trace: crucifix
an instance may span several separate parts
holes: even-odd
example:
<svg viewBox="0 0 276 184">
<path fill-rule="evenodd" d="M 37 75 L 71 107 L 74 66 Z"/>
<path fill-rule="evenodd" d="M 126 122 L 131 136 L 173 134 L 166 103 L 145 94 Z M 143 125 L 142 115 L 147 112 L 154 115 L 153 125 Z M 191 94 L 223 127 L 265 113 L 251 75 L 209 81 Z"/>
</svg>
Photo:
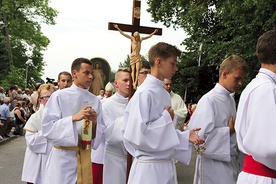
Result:
<svg viewBox="0 0 276 184">
<path fill-rule="evenodd" d="M 134 93 L 134 89 L 136 89 L 136 84 L 137 75 L 139 71 L 139 67 L 141 63 L 140 49 L 141 49 L 141 41 L 145 39 L 149 38 L 154 35 L 162 35 L 162 29 L 160 28 L 149 27 L 141 26 L 140 23 L 141 5 L 141 1 L 139 0 L 133 0 L 132 19 L 132 25 L 109 22 L 108 25 L 108 30 L 113 30 L 118 31 L 124 36 L 131 39 L 132 42 L 131 47 L 131 57 L 129 58 L 134 59 L 130 61 L 130 69 L 131 77 L 129 91 L 130 89 L 129 95 L 129 99 L 131 98 Z M 128 181 L 128 178 L 132 161 L 132 156 L 128 153 L 127 157 L 127 161 L 126 182 Z M 138 33 L 149 34 L 148 36 L 140 38 L 140 42 L 138 46 L 139 48 L 133 48 L 137 46 L 138 45 L 133 43 L 134 40 L 136 35 L 134 34 L 140 34 Z M 126 34 L 122 31 L 131 32 L 131 36 Z M 133 79 L 133 77 L 136 77 L 136 79 Z"/>
<path fill-rule="evenodd" d="M 140 19 L 141 1 L 135 0 L 133 2 L 133 8 L 132 25 L 115 23 L 110 22 L 108 25 L 108 29 L 110 30 L 114 30 L 118 31 L 124 36 L 130 39 L 131 41 L 131 50 L 130 61 L 131 83 L 131 88 L 136 90 L 138 74 L 141 64 L 141 54 L 140 56 L 141 42 L 144 40 L 149 38 L 154 35 L 162 35 L 162 30 L 163 29 L 150 27 L 140 26 Z M 149 34 L 149 35 L 144 37 L 140 37 L 140 33 Z M 131 32 L 131 35 L 125 34 L 124 31 L 129 32 Z"/>
</svg>

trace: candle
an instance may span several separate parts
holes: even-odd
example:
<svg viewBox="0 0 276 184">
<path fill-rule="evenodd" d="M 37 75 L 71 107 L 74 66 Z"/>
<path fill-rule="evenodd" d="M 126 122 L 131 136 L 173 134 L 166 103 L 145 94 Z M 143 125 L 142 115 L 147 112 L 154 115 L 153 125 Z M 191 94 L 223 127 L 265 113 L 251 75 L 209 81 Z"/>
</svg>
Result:
<svg viewBox="0 0 276 184">
<path fill-rule="evenodd" d="M 83 119 L 82 122 L 82 130 L 81 134 L 82 140 L 81 139 L 82 148 L 86 150 L 90 150 L 91 148 L 92 131 L 92 124 L 93 124 L 91 120 L 87 119 Z M 87 106 L 87 102 L 84 102 L 85 106 Z"/>
</svg>

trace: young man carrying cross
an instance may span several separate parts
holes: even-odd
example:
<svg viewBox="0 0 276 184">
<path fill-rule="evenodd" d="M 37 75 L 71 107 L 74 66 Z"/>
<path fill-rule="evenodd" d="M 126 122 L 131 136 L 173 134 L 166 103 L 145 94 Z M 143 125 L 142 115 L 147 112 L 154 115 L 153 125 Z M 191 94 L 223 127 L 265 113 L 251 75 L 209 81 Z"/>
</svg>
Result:
<svg viewBox="0 0 276 184">
<path fill-rule="evenodd" d="M 109 98 L 103 105 L 103 117 L 106 128 L 104 131 L 105 143 L 104 159 L 103 176 L 103 184 L 126 184 L 126 176 L 127 164 L 126 166 L 127 158 L 127 152 L 124 147 L 122 134 L 123 116 L 128 102 L 129 90 L 130 77 L 130 73 L 129 69 L 119 69 L 115 75 L 115 79 L 114 84 L 116 88 L 116 93 Z"/>
</svg>

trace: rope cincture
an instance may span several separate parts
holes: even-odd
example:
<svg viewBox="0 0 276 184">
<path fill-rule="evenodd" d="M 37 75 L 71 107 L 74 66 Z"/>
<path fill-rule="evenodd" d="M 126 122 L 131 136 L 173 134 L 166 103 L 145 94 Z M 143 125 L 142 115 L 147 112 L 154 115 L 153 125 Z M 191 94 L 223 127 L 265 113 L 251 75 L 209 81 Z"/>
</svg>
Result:
<svg viewBox="0 0 276 184">
<path fill-rule="evenodd" d="M 200 172 L 201 170 L 200 184 L 204 184 L 204 153 L 206 149 L 206 144 L 204 143 L 205 144 L 198 145 L 194 145 L 195 150 L 197 153 L 197 154 L 201 156 L 200 165 L 201 163 Z M 195 174 L 196 180 L 197 183 L 198 181 L 198 174 L 196 170 L 196 176 Z"/>
</svg>

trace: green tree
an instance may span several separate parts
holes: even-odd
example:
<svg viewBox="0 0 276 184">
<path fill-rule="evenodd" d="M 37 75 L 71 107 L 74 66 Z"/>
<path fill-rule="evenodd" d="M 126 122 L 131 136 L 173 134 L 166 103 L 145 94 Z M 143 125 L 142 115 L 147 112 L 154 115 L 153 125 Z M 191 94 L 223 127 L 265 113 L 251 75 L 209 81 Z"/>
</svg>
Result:
<svg viewBox="0 0 276 184">
<path fill-rule="evenodd" d="M 22 75 L 23 72 L 24 74 L 24 69 L 20 68 L 17 68 L 13 66 L 11 66 L 9 71 L 5 77 L 1 81 L 1 86 L 6 90 L 8 90 L 12 85 L 19 84 L 25 84 L 25 79 Z M 13 76 L 17 76 L 16 78 Z"/>
<path fill-rule="evenodd" d="M 125 62 L 120 62 L 119 64 L 119 68 L 130 67 L 130 57 L 131 56 L 127 55 L 127 59 L 125 60 L 123 61 Z M 141 56 L 142 60 L 147 60 L 147 57 L 145 56 Z"/>
<path fill-rule="evenodd" d="M 1 67 L 0 78 L 0 85 L 2 85 L 3 81 L 9 73 L 13 73 L 14 70 L 17 71 L 22 68 L 22 71 L 11 77 L 16 78 L 25 78 L 26 68 L 26 60 L 31 59 L 35 68 L 28 69 L 28 81 L 31 81 L 27 86 L 34 84 L 32 82 L 39 80 L 43 74 L 43 68 L 45 64 L 43 61 L 43 55 L 42 53 L 47 47 L 50 42 L 48 38 L 43 35 L 41 31 L 41 25 L 42 23 L 50 25 L 55 25 L 54 19 L 57 15 L 57 11 L 49 6 L 49 0 L 36 1 L 22 0 L 18 1 L 10 0 L 0 0 L 0 21 L 3 21 L 4 25 L 1 29 L 2 29 L 0 37 L 0 54 L 1 64 L 4 68 Z M 21 83 L 15 81 L 21 89 L 25 87 L 25 80 Z M 11 50 L 13 63 L 10 62 L 9 53 L 9 49 Z M 10 81 L 5 81 L 11 85 L 15 84 L 11 78 Z M 7 36 L 10 41 L 10 49 L 7 41 Z M 9 66 L 13 64 L 14 68 Z"/>
<path fill-rule="evenodd" d="M 263 1 L 253 0 L 212 0 L 206 1 L 200 0 L 196 1 L 190 0 L 148 0 L 149 9 L 148 10 L 151 14 L 154 22 L 162 22 L 167 27 L 172 26 L 176 29 L 182 29 L 187 33 L 188 37 L 184 39 L 182 43 L 186 48 L 180 60 L 179 67 L 179 71 L 173 79 L 179 93 L 183 96 L 187 86 L 188 91 L 188 99 L 193 99 L 197 100 L 205 93 L 211 89 L 218 80 L 218 72 L 219 64 L 227 57 L 232 54 L 237 54 L 244 58 L 249 63 L 249 71 L 244 83 L 244 87 L 256 74 L 256 72 L 260 66 L 255 53 L 255 47 L 259 36 L 266 31 L 275 28 L 276 18 L 276 2 L 272 0 Z M 201 43 L 203 44 L 201 56 L 201 65 L 198 67 L 198 49 Z M 243 88 L 236 93 L 239 94 Z"/>
<path fill-rule="evenodd" d="M 127 59 L 124 60 L 124 62 L 120 62 L 119 64 L 119 68 L 130 67 L 130 59 L 129 55 L 127 55 Z"/>
</svg>

